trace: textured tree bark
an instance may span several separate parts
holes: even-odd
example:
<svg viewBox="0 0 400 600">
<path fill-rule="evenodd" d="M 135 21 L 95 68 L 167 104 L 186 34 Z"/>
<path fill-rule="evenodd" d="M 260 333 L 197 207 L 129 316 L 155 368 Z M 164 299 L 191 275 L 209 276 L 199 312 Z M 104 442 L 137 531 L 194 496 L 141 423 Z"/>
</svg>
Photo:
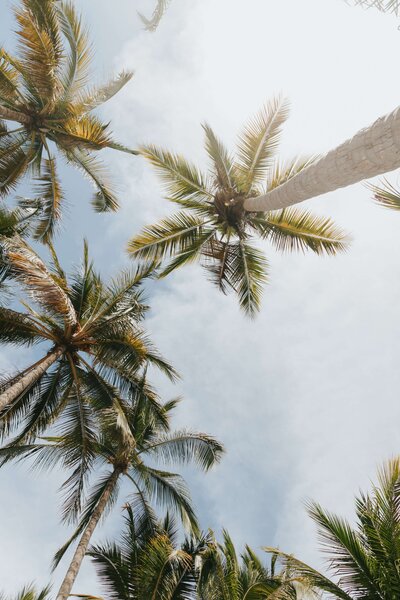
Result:
<svg viewBox="0 0 400 600">
<path fill-rule="evenodd" d="M 2 106 L 0 109 L 0 118 L 2 119 L 14 121 L 18 122 L 21 124 L 26 125 L 30 123 L 31 121 L 30 117 L 27 115 Z"/>
<path fill-rule="evenodd" d="M 394 111 L 378 119 L 369 127 L 362 129 L 351 138 L 329 152 L 285 183 L 264 195 L 258 197 L 245 200 L 244 207 L 247 211 L 263 212 L 285 208 L 303 201 L 323 194 L 393 170 L 400 167 L 400 107 L 397 107 Z"/>
<path fill-rule="evenodd" d="M 80 539 L 67 572 L 57 595 L 56 600 L 68 600 L 69 595 L 71 594 L 72 588 L 78 574 L 82 562 L 88 548 L 91 537 L 103 513 L 109 499 L 121 473 L 121 469 L 115 468 L 104 490 L 103 494 L 86 527 Z"/>
<path fill-rule="evenodd" d="M 36 382 L 43 373 L 47 371 L 50 367 L 61 355 L 64 351 L 64 348 L 55 348 L 41 361 L 28 370 L 25 375 L 24 375 L 8 388 L 0 395 L 0 411 L 7 407 L 10 404 L 22 393 Z"/>
</svg>

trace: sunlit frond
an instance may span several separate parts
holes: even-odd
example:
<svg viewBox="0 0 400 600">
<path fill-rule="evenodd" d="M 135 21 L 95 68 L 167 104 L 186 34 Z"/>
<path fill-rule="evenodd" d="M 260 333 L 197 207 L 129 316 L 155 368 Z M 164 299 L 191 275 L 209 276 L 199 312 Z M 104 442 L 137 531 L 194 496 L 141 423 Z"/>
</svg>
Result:
<svg viewBox="0 0 400 600">
<path fill-rule="evenodd" d="M 246 193 L 250 190 L 252 186 L 263 181 L 265 178 L 279 144 L 283 125 L 289 116 L 289 106 L 287 101 L 280 96 L 269 101 L 261 111 L 252 119 L 244 130 L 239 139 L 238 148 L 238 162 L 236 168 L 237 174 L 240 179 L 242 191 Z"/>
<path fill-rule="evenodd" d="M 216 184 L 218 188 L 233 192 L 235 184 L 233 173 L 233 160 L 232 158 L 223 144 L 217 137 L 209 125 L 205 124 L 204 123 L 203 128 L 205 132 L 206 141 L 205 148 L 212 162 L 212 167 L 215 172 Z"/>
<path fill-rule="evenodd" d="M 394 210 L 400 210 L 400 191 L 395 187 L 388 181 L 384 180 L 380 186 L 369 185 L 369 188 L 372 192 L 374 196 L 375 201 L 380 205 L 386 208 Z"/>
<path fill-rule="evenodd" d="M 291 208 L 280 211 L 274 211 L 265 216 L 258 214 L 250 219 L 251 224 L 262 238 L 270 240 L 281 252 L 292 251 L 304 251 L 309 249 L 318 254 L 334 255 L 347 249 L 350 240 L 349 236 L 338 227 L 334 223 L 330 218 L 320 217 L 302 209 Z"/>
<path fill-rule="evenodd" d="M 118 93 L 133 77 L 133 72 L 129 71 L 122 71 L 113 79 L 103 85 L 84 92 L 82 93 L 77 102 L 77 109 L 79 112 L 86 113 L 91 111 L 108 101 Z"/>
<path fill-rule="evenodd" d="M 150 146 L 144 146 L 139 149 L 142 155 L 151 162 L 164 182 L 169 195 L 174 199 L 182 199 L 189 198 L 201 200 L 213 199 L 213 195 L 209 189 L 207 182 L 198 169 L 179 155 L 148 145 Z"/>
</svg>

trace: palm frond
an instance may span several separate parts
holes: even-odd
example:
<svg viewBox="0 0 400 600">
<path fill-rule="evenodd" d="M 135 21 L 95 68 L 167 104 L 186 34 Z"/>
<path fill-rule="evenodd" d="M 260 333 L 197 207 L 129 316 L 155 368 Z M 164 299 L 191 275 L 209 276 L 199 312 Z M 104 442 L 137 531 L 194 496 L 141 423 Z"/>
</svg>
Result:
<svg viewBox="0 0 400 600">
<path fill-rule="evenodd" d="M 39 202 L 42 209 L 38 220 L 38 224 L 35 230 L 35 239 L 40 240 L 46 243 L 52 239 L 61 216 L 61 204 L 63 200 L 63 195 L 60 182 L 58 176 L 55 159 L 49 158 L 43 161 L 41 169 L 41 174 L 36 179 L 37 183 L 35 191 L 36 197 L 34 202 Z"/>
<path fill-rule="evenodd" d="M 267 178 L 266 189 L 266 193 L 269 192 L 283 184 L 302 171 L 310 165 L 314 163 L 317 157 L 313 156 L 309 157 L 296 157 L 293 159 L 285 161 L 276 160 L 269 170 Z"/>
<path fill-rule="evenodd" d="M 151 263 L 162 260 L 168 256 L 183 253 L 189 248 L 193 247 L 204 233 L 205 222 L 201 217 L 195 216 L 182 211 L 165 218 L 159 223 L 148 226 L 139 234 L 129 241 L 128 248 L 129 254 L 137 258 Z"/>
<path fill-rule="evenodd" d="M 62 53 L 62 47 L 56 10 L 54 1 L 49 0 L 23 0 L 20 8 L 16 10 L 16 18 L 19 25 L 18 35 L 19 39 L 18 47 L 20 55 L 20 60 L 25 73 L 29 73 L 29 83 L 36 91 L 36 96 L 44 108 L 52 106 L 59 91 L 60 82 L 58 74 Z"/>
<path fill-rule="evenodd" d="M 233 170 L 233 161 L 227 150 L 221 141 L 216 136 L 212 129 L 208 124 L 204 124 L 203 128 L 205 132 L 206 142 L 206 150 L 211 160 L 215 174 L 216 184 L 217 188 L 228 191 L 233 191 L 235 184 Z"/>
<path fill-rule="evenodd" d="M 88 30 L 83 27 L 81 19 L 77 14 L 71 1 L 63 1 L 57 9 L 61 30 L 68 42 L 70 51 L 68 56 L 66 69 L 62 76 L 62 81 L 64 90 L 62 100 L 67 101 L 71 100 L 87 81 L 90 66 L 92 59 L 92 50 L 88 41 Z"/>
<path fill-rule="evenodd" d="M 263 239 L 267 239 L 281 251 L 304 251 L 309 249 L 318 254 L 334 255 L 347 249 L 350 240 L 349 236 L 333 223 L 331 219 L 314 215 L 310 212 L 294 208 L 268 213 L 265 217 L 258 215 L 251 218 L 250 222 Z"/>
<path fill-rule="evenodd" d="M 241 181 L 241 188 L 244 193 L 248 193 L 252 186 L 260 182 L 265 178 L 267 170 L 270 166 L 274 155 L 278 147 L 281 135 L 282 127 L 289 115 L 289 106 L 287 101 L 280 96 L 269 101 L 256 117 L 252 119 L 243 132 L 240 137 L 238 147 L 238 162 L 236 168 L 237 174 Z"/>
<path fill-rule="evenodd" d="M 14 276 L 36 302 L 54 314 L 62 315 L 70 325 L 76 325 L 77 321 L 76 313 L 68 296 L 48 270 L 42 260 L 28 246 L 10 241 L 7 241 L 6 248 L 6 253 L 7 259 L 12 268 Z"/>
<path fill-rule="evenodd" d="M 147 31 L 154 32 L 157 28 L 164 14 L 168 7 L 170 0 L 156 0 L 157 4 L 150 19 L 146 18 L 145 16 L 138 12 L 140 18 L 144 24 Z"/>
<path fill-rule="evenodd" d="M 377 186 L 371 185 L 368 186 L 370 190 L 373 193 L 374 199 L 377 203 L 385 208 L 388 208 L 394 210 L 400 210 L 400 194 L 399 190 L 394 187 L 388 180 L 383 180 L 381 186 Z"/>
<path fill-rule="evenodd" d="M 140 152 L 155 168 L 164 182 L 169 196 L 173 199 L 193 199 L 202 200 L 213 199 L 213 195 L 209 189 L 207 182 L 198 169 L 178 154 L 174 154 L 151 145 L 140 147 Z"/>
<path fill-rule="evenodd" d="M 94 185 L 97 189 L 92 201 L 92 204 L 96 212 L 116 211 L 119 206 L 117 199 L 107 180 L 108 174 L 104 166 L 99 160 L 88 153 L 75 149 L 68 148 L 64 150 L 68 162 L 78 167 L 83 173 Z"/>
<path fill-rule="evenodd" d="M 82 94 L 77 103 L 79 112 L 86 113 L 91 111 L 108 101 L 118 93 L 133 77 L 134 73 L 130 71 L 122 71 L 113 79 L 102 85 L 103 86 L 96 87 Z"/>
<path fill-rule="evenodd" d="M 193 462 L 206 471 L 221 460 L 224 450 L 222 445 L 214 438 L 203 433 L 196 433 L 185 430 L 181 430 L 159 436 L 149 444 L 145 445 L 141 452 L 150 453 L 154 459 L 169 463 L 186 464 Z"/>
</svg>

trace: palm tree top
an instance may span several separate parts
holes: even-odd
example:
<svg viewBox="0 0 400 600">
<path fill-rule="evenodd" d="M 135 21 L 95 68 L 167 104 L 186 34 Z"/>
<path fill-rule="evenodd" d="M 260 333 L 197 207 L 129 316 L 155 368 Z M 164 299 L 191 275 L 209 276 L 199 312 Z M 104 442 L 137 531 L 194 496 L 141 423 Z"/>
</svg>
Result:
<svg viewBox="0 0 400 600">
<path fill-rule="evenodd" d="M 144 262 L 161 261 L 166 262 L 160 276 L 165 276 L 178 267 L 194 261 L 200 261 L 212 281 L 225 293 L 232 290 L 238 295 L 240 305 L 251 317 L 259 310 L 262 286 L 268 279 L 268 263 L 259 246 L 253 244 L 253 239 L 269 240 L 278 250 L 285 251 L 309 249 L 318 254 L 335 254 L 345 249 L 349 239 L 330 219 L 312 215 L 308 210 L 290 209 L 268 213 L 247 212 L 244 205 L 245 200 L 276 188 L 296 175 L 313 162 L 312 158 L 296 158 L 287 162 L 281 162 L 275 158 L 284 125 L 289 113 L 288 102 L 278 96 L 269 101 L 244 129 L 239 139 L 236 157 L 231 154 L 207 124 L 203 125 L 205 136 L 205 147 L 210 163 L 210 170 L 205 174 L 181 156 L 151 145 L 140 148 L 142 155 L 152 163 L 165 185 L 168 200 L 178 205 L 181 210 L 158 223 L 147 227 L 130 241 L 127 252 Z"/>
<path fill-rule="evenodd" d="M 334 581 L 301 561 L 276 549 L 266 549 L 277 554 L 280 560 L 297 575 L 309 581 L 319 589 L 332 597 L 344 600 L 369 599 L 391 600 L 400 597 L 400 458 L 394 458 L 386 463 L 378 472 L 378 483 L 373 485 L 370 493 L 362 493 L 355 499 L 356 522 L 354 527 L 347 520 L 325 510 L 316 502 L 309 503 L 308 512 L 317 525 L 322 550 L 327 559 L 328 571 L 333 575 Z"/>
<path fill-rule="evenodd" d="M 60 215 L 63 195 L 57 172 L 57 166 L 53 148 L 91 180 L 96 189 L 93 204 L 97 211 L 116 210 L 118 203 L 114 193 L 107 183 L 107 175 L 103 166 L 92 153 L 107 147 L 133 153 L 137 153 L 114 141 L 108 123 L 93 115 L 92 111 L 114 96 L 132 78 L 132 72 L 122 71 L 116 78 L 98 87 L 88 85 L 92 51 L 88 39 L 88 34 L 75 10 L 72 2 L 55 0 L 22 0 L 15 10 L 18 42 L 16 56 L 12 55 L 3 48 L 0 49 L 0 120 L 0 166 L 0 195 L 8 195 L 28 171 L 33 175 L 36 181 L 36 192 L 44 208 L 36 234 L 37 238 L 47 240 L 51 238 Z"/>
</svg>

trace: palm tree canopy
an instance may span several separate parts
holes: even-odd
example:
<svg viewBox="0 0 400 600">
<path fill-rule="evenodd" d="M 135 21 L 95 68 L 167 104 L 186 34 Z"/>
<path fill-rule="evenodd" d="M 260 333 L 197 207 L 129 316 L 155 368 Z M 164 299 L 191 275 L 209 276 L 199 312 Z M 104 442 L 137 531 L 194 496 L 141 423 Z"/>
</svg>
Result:
<svg viewBox="0 0 400 600">
<path fill-rule="evenodd" d="M 219 462 L 223 453 L 223 447 L 216 439 L 206 434 L 187 430 L 171 431 L 171 414 L 177 403 L 176 399 L 162 404 L 154 392 L 150 394 L 144 377 L 140 385 L 130 385 L 121 396 L 120 403 L 124 406 L 123 420 L 117 411 L 108 409 L 94 412 L 86 409 L 85 425 L 86 429 L 85 452 L 82 451 L 82 431 L 78 424 L 84 410 L 78 415 L 74 410 L 73 391 L 71 404 L 67 404 L 56 431 L 59 435 L 41 436 L 40 443 L 24 443 L 19 440 L 0 449 L 1 461 L 33 459 L 33 465 L 42 468 L 51 468 L 60 464 L 72 472 L 63 486 L 65 497 L 63 512 L 63 520 L 74 521 L 80 516 L 78 527 L 72 536 L 58 552 L 55 559 L 56 566 L 71 543 L 83 532 L 96 508 L 111 477 L 115 477 L 115 473 L 126 478 L 133 491 L 128 499 L 137 520 L 146 531 L 154 532 L 155 528 L 155 514 L 152 506 L 176 514 L 187 530 L 197 533 L 198 525 L 188 490 L 182 477 L 178 473 L 162 470 L 161 465 L 183 465 L 194 464 L 205 472 Z M 119 481 L 116 481 L 106 509 L 110 509 L 117 498 Z M 94 397 L 85 406 L 93 406 L 98 398 L 94 389 Z M 87 494 L 87 487 L 90 476 L 94 479 Z M 90 396 L 91 391 L 86 389 L 86 395 Z"/>
<path fill-rule="evenodd" d="M 67 161 L 76 167 L 93 182 L 96 189 L 93 204 L 96 211 L 117 210 L 118 203 L 114 193 L 107 182 L 107 175 L 103 166 L 93 153 L 107 147 L 129 152 L 136 153 L 114 141 L 107 125 L 91 112 L 114 96 L 132 77 L 132 72 L 122 72 L 114 79 L 98 87 L 88 86 L 89 70 L 92 54 L 86 30 L 70 1 L 46 0 L 22 0 L 15 10 L 18 43 L 16 56 L 11 55 L 4 48 L 0 48 L 0 120 L 0 159 L 0 195 L 7 196 L 27 172 L 33 174 L 36 182 L 36 194 L 43 207 L 41 218 L 36 230 L 36 237 L 45 241 L 51 238 L 60 215 L 63 194 L 58 176 L 53 147 L 57 149 Z"/>
<path fill-rule="evenodd" d="M 338 582 L 332 581 L 309 566 L 289 555 L 274 549 L 268 549 L 278 554 L 284 565 L 331 597 L 346 600 L 393 600 L 400 597 L 400 458 L 388 462 L 378 473 L 378 484 L 374 486 L 370 494 L 360 494 L 355 503 L 357 520 L 356 526 L 352 527 L 347 520 L 326 511 L 316 503 L 309 504 L 309 513 L 317 525 L 322 548 L 328 559 L 328 568 Z"/>
<path fill-rule="evenodd" d="M 24 312 L 0 306 L 0 342 L 28 346 L 42 342 L 47 344 L 50 352 L 56 347 L 60 353 L 52 368 L 0 412 L 1 435 L 9 435 L 17 431 L 18 443 L 36 438 L 66 411 L 78 414 L 82 411 L 79 423 L 82 455 L 86 453 L 87 430 L 86 426 L 87 402 L 91 403 L 92 409 L 113 409 L 123 418 L 124 406 L 121 395 L 125 390 L 138 385 L 147 366 L 152 364 L 174 380 L 176 372 L 159 354 L 144 331 L 142 323 L 147 307 L 144 303 L 142 282 L 151 272 L 140 270 L 123 272 L 106 284 L 94 268 L 85 242 L 82 264 L 68 277 L 61 267 L 53 250 L 53 260 L 49 268 L 29 246 L 15 239 L 7 241 L 7 262 L 18 285 L 35 304 L 23 303 Z M 0 392 L 8 389 L 21 374 L 3 381 Z M 153 395 L 149 388 L 147 396 Z M 75 419 L 71 416 L 71 427 Z"/>
<path fill-rule="evenodd" d="M 329 219 L 316 216 L 305 210 L 291 209 L 269 213 L 249 213 L 243 208 L 246 198 L 257 196 L 262 189 L 273 190 L 305 169 L 313 160 L 309 158 L 298 158 L 285 163 L 278 162 L 275 157 L 284 124 L 288 116 L 288 104 L 281 97 L 270 101 L 248 125 L 240 135 L 236 159 L 231 155 L 208 125 L 204 125 L 206 151 L 211 163 L 210 171 L 205 174 L 179 155 L 151 146 L 142 147 L 141 152 L 155 167 L 164 183 L 170 201 L 180 206 L 181 210 L 158 223 L 147 227 L 129 242 L 128 253 L 146 263 L 169 259 L 159 276 L 164 276 L 180 266 L 195 261 L 200 261 L 206 270 L 210 279 L 225 293 L 232 289 L 238 296 L 240 305 L 251 317 L 259 310 L 262 285 L 267 281 L 268 265 L 263 252 L 254 242 L 255 237 L 269 241 L 281 251 L 297 250 L 304 251 L 309 249 L 318 254 L 334 254 L 345 249 L 348 240 L 344 233 Z"/>
</svg>

